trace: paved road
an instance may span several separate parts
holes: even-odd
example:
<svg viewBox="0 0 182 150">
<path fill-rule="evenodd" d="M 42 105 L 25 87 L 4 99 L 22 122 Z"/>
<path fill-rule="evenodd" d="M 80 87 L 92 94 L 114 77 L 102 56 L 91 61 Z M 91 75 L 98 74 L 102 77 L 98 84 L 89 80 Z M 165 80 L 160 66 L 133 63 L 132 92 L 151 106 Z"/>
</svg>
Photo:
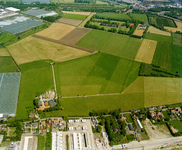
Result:
<svg viewBox="0 0 182 150">
<path fill-rule="evenodd" d="M 158 15 L 166 18 L 173 19 L 174 20 L 182 23 L 182 20 L 181 20 L 167 16 L 159 14 Z"/>
<path fill-rule="evenodd" d="M 176 144 L 180 142 L 181 141 L 182 143 L 182 136 L 178 137 L 175 137 L 162 139 L 152 140 L 148 140 L 139 142 L 135 141 L 131 142 L 132 143 L 125 144 L 125 149 L 133 149 L 131 150 L 136 149 L 152 149 L 161 147 L 165 147 L 167 146 Z M 120 145 L 116 146 L 112 147 L 115 149 L 122 149 L 122 146 Z"/>
</svg>

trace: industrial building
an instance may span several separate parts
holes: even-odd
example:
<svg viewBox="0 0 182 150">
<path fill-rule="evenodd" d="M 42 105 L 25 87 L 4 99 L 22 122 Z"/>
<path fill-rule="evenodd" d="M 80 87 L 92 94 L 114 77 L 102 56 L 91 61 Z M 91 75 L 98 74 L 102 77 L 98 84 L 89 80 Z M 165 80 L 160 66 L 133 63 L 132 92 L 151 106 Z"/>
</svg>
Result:
<svg viewBox="0 0 182 150">
<path fill-rule="evenodd" d="M 35 136 L 34 136 L 27 134 L 22 134 L 20 145 L 20 150 L 36 150 L 37 148 L 38 138 Z"/>
</svg>

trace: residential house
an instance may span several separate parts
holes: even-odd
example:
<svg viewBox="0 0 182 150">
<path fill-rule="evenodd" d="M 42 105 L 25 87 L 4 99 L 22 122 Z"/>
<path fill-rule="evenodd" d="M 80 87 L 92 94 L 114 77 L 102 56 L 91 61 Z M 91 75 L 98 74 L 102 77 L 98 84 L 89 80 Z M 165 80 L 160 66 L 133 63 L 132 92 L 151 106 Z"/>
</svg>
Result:
<svg viewBox="0 0 182 150">
<path fill-rule="evenodd" d="M 46 125 L 46 122 L 45 121 L 41 121 L 41 125 Z"/>
<path fill-rule="evenodd" d="M 53 120 L 53 123 L 56 125 L 59 123 L 58 120 Z"/>
</svg>

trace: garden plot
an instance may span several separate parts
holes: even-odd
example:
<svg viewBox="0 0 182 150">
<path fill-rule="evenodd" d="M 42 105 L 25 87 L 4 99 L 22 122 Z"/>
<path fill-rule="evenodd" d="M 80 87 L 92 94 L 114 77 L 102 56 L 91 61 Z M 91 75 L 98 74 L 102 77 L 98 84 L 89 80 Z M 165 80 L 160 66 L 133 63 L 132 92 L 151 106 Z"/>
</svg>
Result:
<svg viewBox="0 0 182 150">
<path fill-rule="evenodd" d="M 83 20 L 72 19 L 66 18 L 62 18 L 58 20 L 59 22 L 71 25 L 76 26 L 78 26 Z"/>
<path fill-rule="evenodd" d="M 60 39 L 70 32 L 74 29 L 75 29 L 75 27 L 68 25 L 60 23 L 53 23 L 50 27 L 44 30 L 37 33 L 35 34 L 37 35 L 53 39 L 58 40 Z"/>
<path fill-rule="evenodd" d="M 150 64 L 152 63 L 153 58 L 157 44 L 157 41 L 150 40 L 146 39 L 144 39 L 135 58 L 135 61 L 144 62 Z"/>
<path fill-rule="evenodd" d="M 92 30 L 91 29 L 83 28 L 76 28 L 62 38 L 61 39 L 60 41 L 66 44 L 70 45 L 74 45 L 75 44 L 88 33 Z"/>
<path fill-rule="evenodd" d="M 144 31 L 146 30 L 140 29 L 139 30 L 139 26 L 142 24 L 139 24 L 136 29 L 134 33 L 133 34 L 133 35 L 142 36 Z"/>
</svg>

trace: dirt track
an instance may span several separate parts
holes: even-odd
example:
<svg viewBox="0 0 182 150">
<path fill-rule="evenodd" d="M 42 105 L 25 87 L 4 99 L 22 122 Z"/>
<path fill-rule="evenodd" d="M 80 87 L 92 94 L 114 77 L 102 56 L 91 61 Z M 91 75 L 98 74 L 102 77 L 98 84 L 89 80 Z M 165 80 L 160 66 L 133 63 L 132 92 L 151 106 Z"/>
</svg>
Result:
<svg viewBox="0 0 182 150">
<path fill-rule="evenodd" d="M 37 38 L 44 40 L 52 42 L 59 44 L 60 44 L 71 47 L 75 48 L 88 52 L 92 53 L 96 51 L 89 49 L 74 45 L 70 45 L 63 42 L 48 38 L 37 35 L 36 36 L 35 34 L 31 36 Z"/>
</svg>

